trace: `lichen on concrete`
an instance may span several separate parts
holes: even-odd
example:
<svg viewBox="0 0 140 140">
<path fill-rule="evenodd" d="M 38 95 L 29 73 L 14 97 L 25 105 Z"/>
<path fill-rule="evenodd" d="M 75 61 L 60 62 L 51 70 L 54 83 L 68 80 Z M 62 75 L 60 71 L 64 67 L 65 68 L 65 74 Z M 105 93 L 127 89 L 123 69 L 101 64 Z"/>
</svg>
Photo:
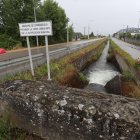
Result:
<svg viewBox="0 0 140 140">
<path fill-rule="evenodd" d="M 48 140 L 140 140 L 140 101 L 135 99 L 127 98 L 122 96 L 112 95 L 100 93 L 77 89 L 57 86 L 51 82 L 44 83 L 37 81 L 25 81 L 17 80 L 15 81 L 10 81 L 1 86 L 0 91 L 1 98 L 1 102 L 6 102 L 11 109 L 12 110 L 11 115 L 14 120 L 15 125 L 30 132 L 31 133 L 35 133 L 41 137 L 45 137 Z"/>
</svg>

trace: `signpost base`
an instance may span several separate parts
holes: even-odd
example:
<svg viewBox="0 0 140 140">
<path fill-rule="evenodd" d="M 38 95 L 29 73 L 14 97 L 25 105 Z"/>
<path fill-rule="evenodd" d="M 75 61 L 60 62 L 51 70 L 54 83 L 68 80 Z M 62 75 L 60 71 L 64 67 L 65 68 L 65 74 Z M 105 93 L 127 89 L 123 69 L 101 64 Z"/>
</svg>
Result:
<svg viewBox="0 0 140 140">
<path fill-rule="evenodd" d="M 30 46 L 29 37 L 26 37 L 28 49 L 29 56 L 31 69 L 32 76 L 34 76 L 34 71 L 32 58 Z"/>
<path fill-rule="evenodd" d="M 49 56 L 48 43 L 48 36 L 45 36 L 45 39 L 46 51 L 47 64 L 48 72 L 48 80 L 50 81 L 51 80 L 50 75 L 50 60 Z"/>
</svg>

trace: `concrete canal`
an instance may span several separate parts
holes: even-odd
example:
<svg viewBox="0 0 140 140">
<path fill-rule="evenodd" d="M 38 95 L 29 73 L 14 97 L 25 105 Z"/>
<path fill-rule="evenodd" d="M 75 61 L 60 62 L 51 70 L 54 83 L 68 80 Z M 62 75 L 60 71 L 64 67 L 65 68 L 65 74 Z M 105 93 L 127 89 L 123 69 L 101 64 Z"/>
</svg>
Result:
<svg viewBox="0 0 140 140">
<path fill-rule="evenodd" d="M 115 77 L 117 75 L 119 75 L 119 73 L 116 67 L 113 65 L 107 62 L 107 59 L 109 47 L 109 41 L 108 43 L 105 47 L 101 56 L 98 60 L 89 66 L 84 72 L 86 75 L 89 81 L 89 85 L 85 88 L 90 89 L 92 89 L 97 91 L 106 92 L 104 88 L 104 87 L 108 81 L 109 81 Z"/>
</svg>

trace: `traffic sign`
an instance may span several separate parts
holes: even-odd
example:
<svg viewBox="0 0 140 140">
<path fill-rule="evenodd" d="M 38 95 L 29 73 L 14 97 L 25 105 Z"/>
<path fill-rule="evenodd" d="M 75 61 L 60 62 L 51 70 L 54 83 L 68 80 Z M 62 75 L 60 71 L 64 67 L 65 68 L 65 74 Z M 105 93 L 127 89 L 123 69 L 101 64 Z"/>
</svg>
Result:
<svg viewBox="0 0 140 140">
<path fill-rule="evenodd" d="M 47 21 L 45 22 L 40 22 L 26 23 L 19 23 L 20 35 L 21 37 L 34 36 L 48 36 L 52 35 L 52 23 L 51 21 Z"/>
<path fill-rule="evenodd" d="M 52 22 L 50 21 L 46 21 L 44 22 L 40 22 L 24 23 L 19 23 L 20 35 L 22 37 L 26 37 L 28 49 L 29 56 L 31 69 L 32 75 L 33 77 L 34 75 L 34 70 L 32 56 L 30 46 L 29 37 L 32 36 L 45 36 L 46 52 L 47 63 L 48 73 L 48 80 L 51 80 L 50 75 L 50 60 L 49 56 L 48 43 L 48 36 L 52 35 Z"/>
</svg>

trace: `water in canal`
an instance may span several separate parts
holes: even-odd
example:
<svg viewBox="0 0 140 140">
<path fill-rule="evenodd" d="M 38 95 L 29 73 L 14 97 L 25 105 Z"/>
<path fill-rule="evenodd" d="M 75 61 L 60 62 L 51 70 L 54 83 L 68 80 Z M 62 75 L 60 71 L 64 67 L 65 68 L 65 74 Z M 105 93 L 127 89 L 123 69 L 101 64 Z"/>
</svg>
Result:
<svg viewBox="0 0 140 140">
<path fill-rule="evenodd" d="M 115 76 L 119 74 L 119 72 L 118 72 L 116 67 L 109 63 L 107 63 L 107 59 L 106 59 L 108 54 L 109 46 L 109 42 L 105 47 L 101 56 L 97 61 L 90 65 L 90 66 L 86 71 L 86 75 L 89 81 L 90 86 L 91 84 L 95 86 L 95 88 L 102 88 L 98 85 L 102 85 L 102 87 L 105 86 L 107 82 L 114 78 Z M 101 90 L 103 89 L 99 89 Z M 98 89 L 97 90 L 98 92 Z"/>
</svg>

